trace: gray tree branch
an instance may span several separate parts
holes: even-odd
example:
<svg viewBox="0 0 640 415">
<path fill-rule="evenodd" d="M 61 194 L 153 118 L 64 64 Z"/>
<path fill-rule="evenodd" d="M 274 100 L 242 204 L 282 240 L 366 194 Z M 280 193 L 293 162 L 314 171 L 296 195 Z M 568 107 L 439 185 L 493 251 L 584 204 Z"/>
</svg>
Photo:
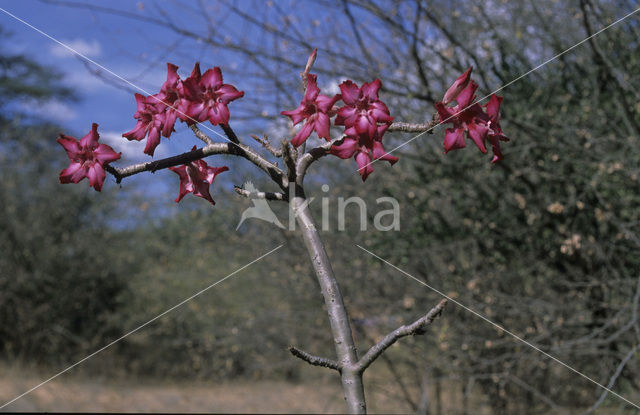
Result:
<svg viewBox="0 0 640 415">
<path fill-rule="evenodd" d="M 425 315 L 408 326 L 403 325 L 387 335 L 380 341 L 369 349 L 361 359 L 357 362 L 357 369 L 362 372 L 372 364 L 385 350 L 396 342 L 400 338 L 410 335 L 421 335 L 425 333 L 425 327 L 433 322 L 443 311 L 447 303 L 447 299 L 443 299 L 440 303 L 433 308 Z"/>
<path fill-rule="evenodd" d="M 325 367 L 339 371 L 341 370 L 340 365 L 336 362 L 330 359 L 316 356 L 312 355 L 293 346 L 290 346 L 288 349 L 292 355 L 301 359 L 307 362 L 312 365 L 317 366 Z"/>
</svg>

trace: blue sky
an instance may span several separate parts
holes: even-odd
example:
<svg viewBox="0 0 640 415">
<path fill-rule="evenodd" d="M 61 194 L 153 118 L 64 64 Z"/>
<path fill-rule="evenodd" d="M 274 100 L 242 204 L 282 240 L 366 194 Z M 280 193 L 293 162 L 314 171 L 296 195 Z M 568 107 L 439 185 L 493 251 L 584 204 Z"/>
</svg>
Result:
<svg viewBox="0 0 640 415">
<path fill-rule="evenodd" d="M 188 76 L 196 60 L 200 61 L 203 71 L 215 65 L 232 67 L 237 66 L 234 56 L 223 56 L 195 41 L 179 39 L 173 31 L 134 19 L 77 7 L 66 7 L 33 0 L 11 1 L 1 0 L 0 4 L 3 9 L 79 52 L 125 79 L 151 93 L 157 92 L 166 77 L 166 63 L 171 62 L 180 66 L 179 73 L 184 77 Z M 110 81 L 106 82 L 88 71 L 99 69 L 35 30 L 0 11 L 0 26 L 12 35 L 2 46 L 7 52 L 24 54 L 40 63 L 54 68 L 65 75 L 64 82 L 80 96 L 77 102 L 54 101 L 35 107 L 26 103 L 30 111 L 36 110 L 41 116 L 62 126 L 65 133 L 79 138 L 90 130 L 92 122 L 98 123 L 101 140 L 124 154 L 115 165 L 124 165 L 153 159 L 143 153 L 145 142 L 128 141 L 120 135 L 136 126 L 133 117 L 136 107 L 133 93 L 113 85 L 123 83 L 103 72 Z M 203 146 L 183 123 L 178 123 L 170 140 L 163 138 L 155 153 L 155 159 L 189 151 L 193 145 Z M 172 173 L 162 171 L 153 176 L 145 174 L 126 181 L 126 185 L 133 185 L 148 194 L 167 191 L 172 195 L 177 192 L 177 184 Z M 125 11 L 141 17 L 150 16 L 151 2 L 111 1 L 94 3 Z M 246 170 L 232 167 L 232 173 L 215 185 L 229 188 L 236 184 L 241 184 Z M 195 20 L 189 11 L 171 9 L 177 7 L 172 3 L 163 1 L 162 6 L 173 15 Z M 237 76 L 225 74 L 225 82 L 233 83 L 240 89 L 244 89 Z M 243 108 L 241 100 L 230 104 L 233 122 L 234 108 Z M 230 164 L 228 158 L 218 164 Z M 61 152 L 61 169 L 65 155 Z M 208 161 L 215 166 L 215 161 Z"/>
<path fill-rule="evenodd" d="M 197 40 L 180 38 L 174 32 L 157 24 L 145 23 L 139 19 L 159 17 L 154 1 L 135 1 L 85 2 L 89 4 L 120 10 L 137 18 L 100 12 L 84 7 L 67 7 L 36 0 L 0 1 L 0 7 L 97 62 L 122 77 L 151 93 L 157 92 L 166 77 L 166 63 L 171 62 L 179 66 L 182 77 L 188 76 L 195 61 L 200 61 L 203 70 L 213 66 L 222 67 L 225 82 L 233 84 L 246 93 L 245 98 L 230 104 L 232 127 L 235 119 L 251 101 L 272 92 L 261 91 L 250 73 L 260 70 L 255 65 L 223 48 L 215 48 Z M 77 102 L 50 102 L 37 108 L 41 115 L 61 125 L 65 133 L 80 137 L 89 131 L 93 122 L 98 123 L 102 141 L 123 153 L 123 158 L 114 164 L 119 166 L 152 159 L 143 153 L 145 142 L 131 142 L 120 136 L 134 127 L 135 100 L 133 94 L 114 85 L 121 82 L 104 73 L 112 82 L 106 82 L 88 71 L 98 69 L 28 26 L 0 11 L 0 26 L 13 34 L 2 46 L 6 51 L 24 54 L 41 63 L 53 67 L 65 75 L 65 83 L 74 89 L 80 98 Z M 250 40 L 254 47 L 261 47 L 268 52 L 271 37 L 227 10 L 220 2 L 209 2 L 206 7 L 211 16 L 223 19 L 224 25 L 213 28 L 218 39 Z M 206 35 L 211 28 L 206 26 L 207 17 L 198 10 L 190 10 L 188 1 L 179 6 L 176 2 L 162 1 L 158 3 L 167 11 L 166 19 L 170 19 L 178 25 Z M 312 25 L 303 25 L 302 35 L 311 45 L 319 40 L 313 28 L 332 21 L 325 11 L 309 2 L 292 9 L 281 3 L 277 5 L 292 11 L 298 21 L 311 21 Z M 155 154 L 156 159 L 190 150 L 193 145 L 202 145 L 182 123 L 177 123 L 170 140 L 163 138 Z M 153 175 L 141 175 L 124 182 L 141 184 L 147 194 L 163 189 L 173 195 L 178 187 L 172 172 L 163 171 Z M 210 158 L 208 162 L 213 165 L 229 165 L 232 170 L 213 185 L 230 187 L 252 177 L 246 164 Z M 263 7 L 265 18 L 269 18 L 269 3 L 242 1 L 236 3 L 244 12 Z M 299 91 L 293 91 L 293 97 L 282 101 L 283 108 L 268 108 L 269 114 L 276 115 L 282 110 L 296 108 Z M 337 92 L 338 79 L 324 79 L 320 86 L 327 93 Z M 299 72 L 279 68 L 277 73 L 297 79 Z M 262 125 L 258 128 L 249 125 L 251 132 L 261 133 L 265 130 Z M 307 55 L 290 58 L 304 65 Z M 352 180 L 359 180 L 354 162 Z M 289 119 L 282 117 L 281 121 L 286 128 Z M 65 158 L 61 152 L 61 169 Z M 240 131 L 241 125 L 236 122 L 235 128 Z"/>
<path fill-rule="evenodd" d="M 173 33 L 153 27 L 151 33 L 148 27 L 131 19 L 104 14 L 97 14 L 89 10 L 57 6 L 31 0 L 18 2 L 4 1 L 0 3 L 4 9 L 97 62 L 117 74 L 152 93 L 156 93 L 166 76 L 166 64 L 154 62 L 159 53 L 158 44 L 166 40 L 167 44 L 176 40 Z M 79 102 L 50 102 L 39 108 L 42 115 L 62 125 L 71 134 L 82 135 L 89 131 L 92 122 L 98 122 L 102 139 L 122 151 L 124 156 L 133 160 L 134 155 L 140 154 L 139 159 L 149 158 L 141 153 L 145 143 L 132 143 L 118 136 L 134 127 L 135 100 L 132 93 L 121 89 L 92 74 L 87 68 L 99 69 L 85 62 L 63 47 L 4 13 L 0 13 L 0 24 L 12 34 L 11 43 L 3 45 L 8 51 L 25 54 L 41 63 L 55 68 L 65 75 L 65 83 L 73 88 L 79 96 Z M 185 145 L 191 144 L 191 137 L 183 128 L 179 128 L 176 137 L 187 135 L 190 143 L 163 143 L 156 153 L 156 157 L 161 157 L 177 151 L 184 151 Z M 136 13 L 144 13 L 144 8 L 138 8 L 135 2 L 117 1 L 109 5 Z"/>
</svg>

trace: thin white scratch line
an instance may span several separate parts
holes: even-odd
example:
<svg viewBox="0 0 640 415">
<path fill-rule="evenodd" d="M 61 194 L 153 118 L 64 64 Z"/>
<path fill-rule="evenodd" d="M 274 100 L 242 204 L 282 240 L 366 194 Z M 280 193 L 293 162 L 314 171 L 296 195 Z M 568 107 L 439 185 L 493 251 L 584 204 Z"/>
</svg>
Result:
<svg viewBox="0 0 640 415">
<path fill-rule="evenodd" d="M 223 278 L 208 286 L 165 311 L 125 334 L 103 347 L 94 352 L 44 381 L 11 400 L 0 406 L 0 410 L 44 385 L 101 352 L 153 322 L 189 301 L 226 280 L 241 271 L 281 248 L 285 244 L 281 244 L 275 248 L 234 271 Z"/>
<path fill-rule="evenodd" d="M 388 265 L 410 278 L 425 286 L 448 300 L 452 302 L 504 332 L 508 334 L 519 341 L 558 363 L 575 373 L 586 379 L 615 396 L 638 409 L 640 409 L 640 405 L 633 402 L 624 397 L 579 371 L 539 348 L 498 324 L 492 321 L 483 315 L 466 306 L 435 288 L 415 277 L 360 245 L 354 244 L 359 248 Z"/>
</svg>

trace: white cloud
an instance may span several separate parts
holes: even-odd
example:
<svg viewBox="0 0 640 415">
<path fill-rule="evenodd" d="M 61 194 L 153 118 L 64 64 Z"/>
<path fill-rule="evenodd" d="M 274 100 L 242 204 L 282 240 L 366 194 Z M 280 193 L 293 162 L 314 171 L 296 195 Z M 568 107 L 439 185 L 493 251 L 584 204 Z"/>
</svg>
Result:
<svg viewBox="0 0 640 415">
<path fill-rule="evenodd" d="M 332 96 L 341 92 L 339 86 L 342 82 L 346 80 L 348 78 L 332 78 L 323 85 L 321 87 L 321 93 L 328 96 Z"/>
<path fill-rule="evenodd" d="M 122 132 L 105 131 L 99 132 L 100 136 L 100 142 L 109 145 L 117 152 L 122 152 L 122 160 L 132 162 L 151 161 L 168 156 L 167 153 L 162 144 L 156 147 L 153 158 L 144 153 L 144 149 L 146 144 L 146 139 L 141 141 L 129 140 L 122 136 Z"/>
<path fill-rule="evenodd" d="M 60 42 L 79 53 L 87 57 L 97 57 L 101 55 L 101 44 L 96 40 L 87 41 L 87 40 L 80 38 L 70 40 L 64 40 Z M 51 45 L 50 51 L 52 55 L 61 58 L 73 57 L 77 55 L 67 48 L 59 44 Z"/>
<path fill-rule="evenodd" d="M 43 103 L 35 102 L 25 102 L 20 104 L 20 106 L 24 111 L 51 121 L 66 122 L 76 118 L 77 114 L 71 107 L 63 102 L 56 100 L 51 100 Z"/>
</svg>

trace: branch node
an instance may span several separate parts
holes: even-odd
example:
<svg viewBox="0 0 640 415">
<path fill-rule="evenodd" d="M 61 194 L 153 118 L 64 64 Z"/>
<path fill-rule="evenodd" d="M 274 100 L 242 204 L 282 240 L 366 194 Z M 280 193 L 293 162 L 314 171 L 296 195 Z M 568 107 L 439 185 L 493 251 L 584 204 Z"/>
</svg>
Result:
<svg viewBox="0 0 640 415">
<path fill-rule="evenodd" d="M 291 147 L 286 139 L 281 140 L 281 152 L 283 160 L 284 161 L 288 171 L 288 179 L 290 183 L 296 182 L 296 164 L 294 160 L 293 155 L 291 151 Z"/>
<path fill-rule="evenodd" d="M 193 124 L 188 127 L 194 132 L 195 136 L 204 142 L 208 145 L 213 144 L 214 142 L 209 136 L 205 134 L 198 128 L 197 124 Z"/>
<path fill-rule="evenodd" d="M 283 193 L 279 192 L 252 192 L 234 184 L 234 191 L 240 195 L 247 198 L 272 200 L 285 201 L 287 200 L 287 196 Z"/>
</svg>

